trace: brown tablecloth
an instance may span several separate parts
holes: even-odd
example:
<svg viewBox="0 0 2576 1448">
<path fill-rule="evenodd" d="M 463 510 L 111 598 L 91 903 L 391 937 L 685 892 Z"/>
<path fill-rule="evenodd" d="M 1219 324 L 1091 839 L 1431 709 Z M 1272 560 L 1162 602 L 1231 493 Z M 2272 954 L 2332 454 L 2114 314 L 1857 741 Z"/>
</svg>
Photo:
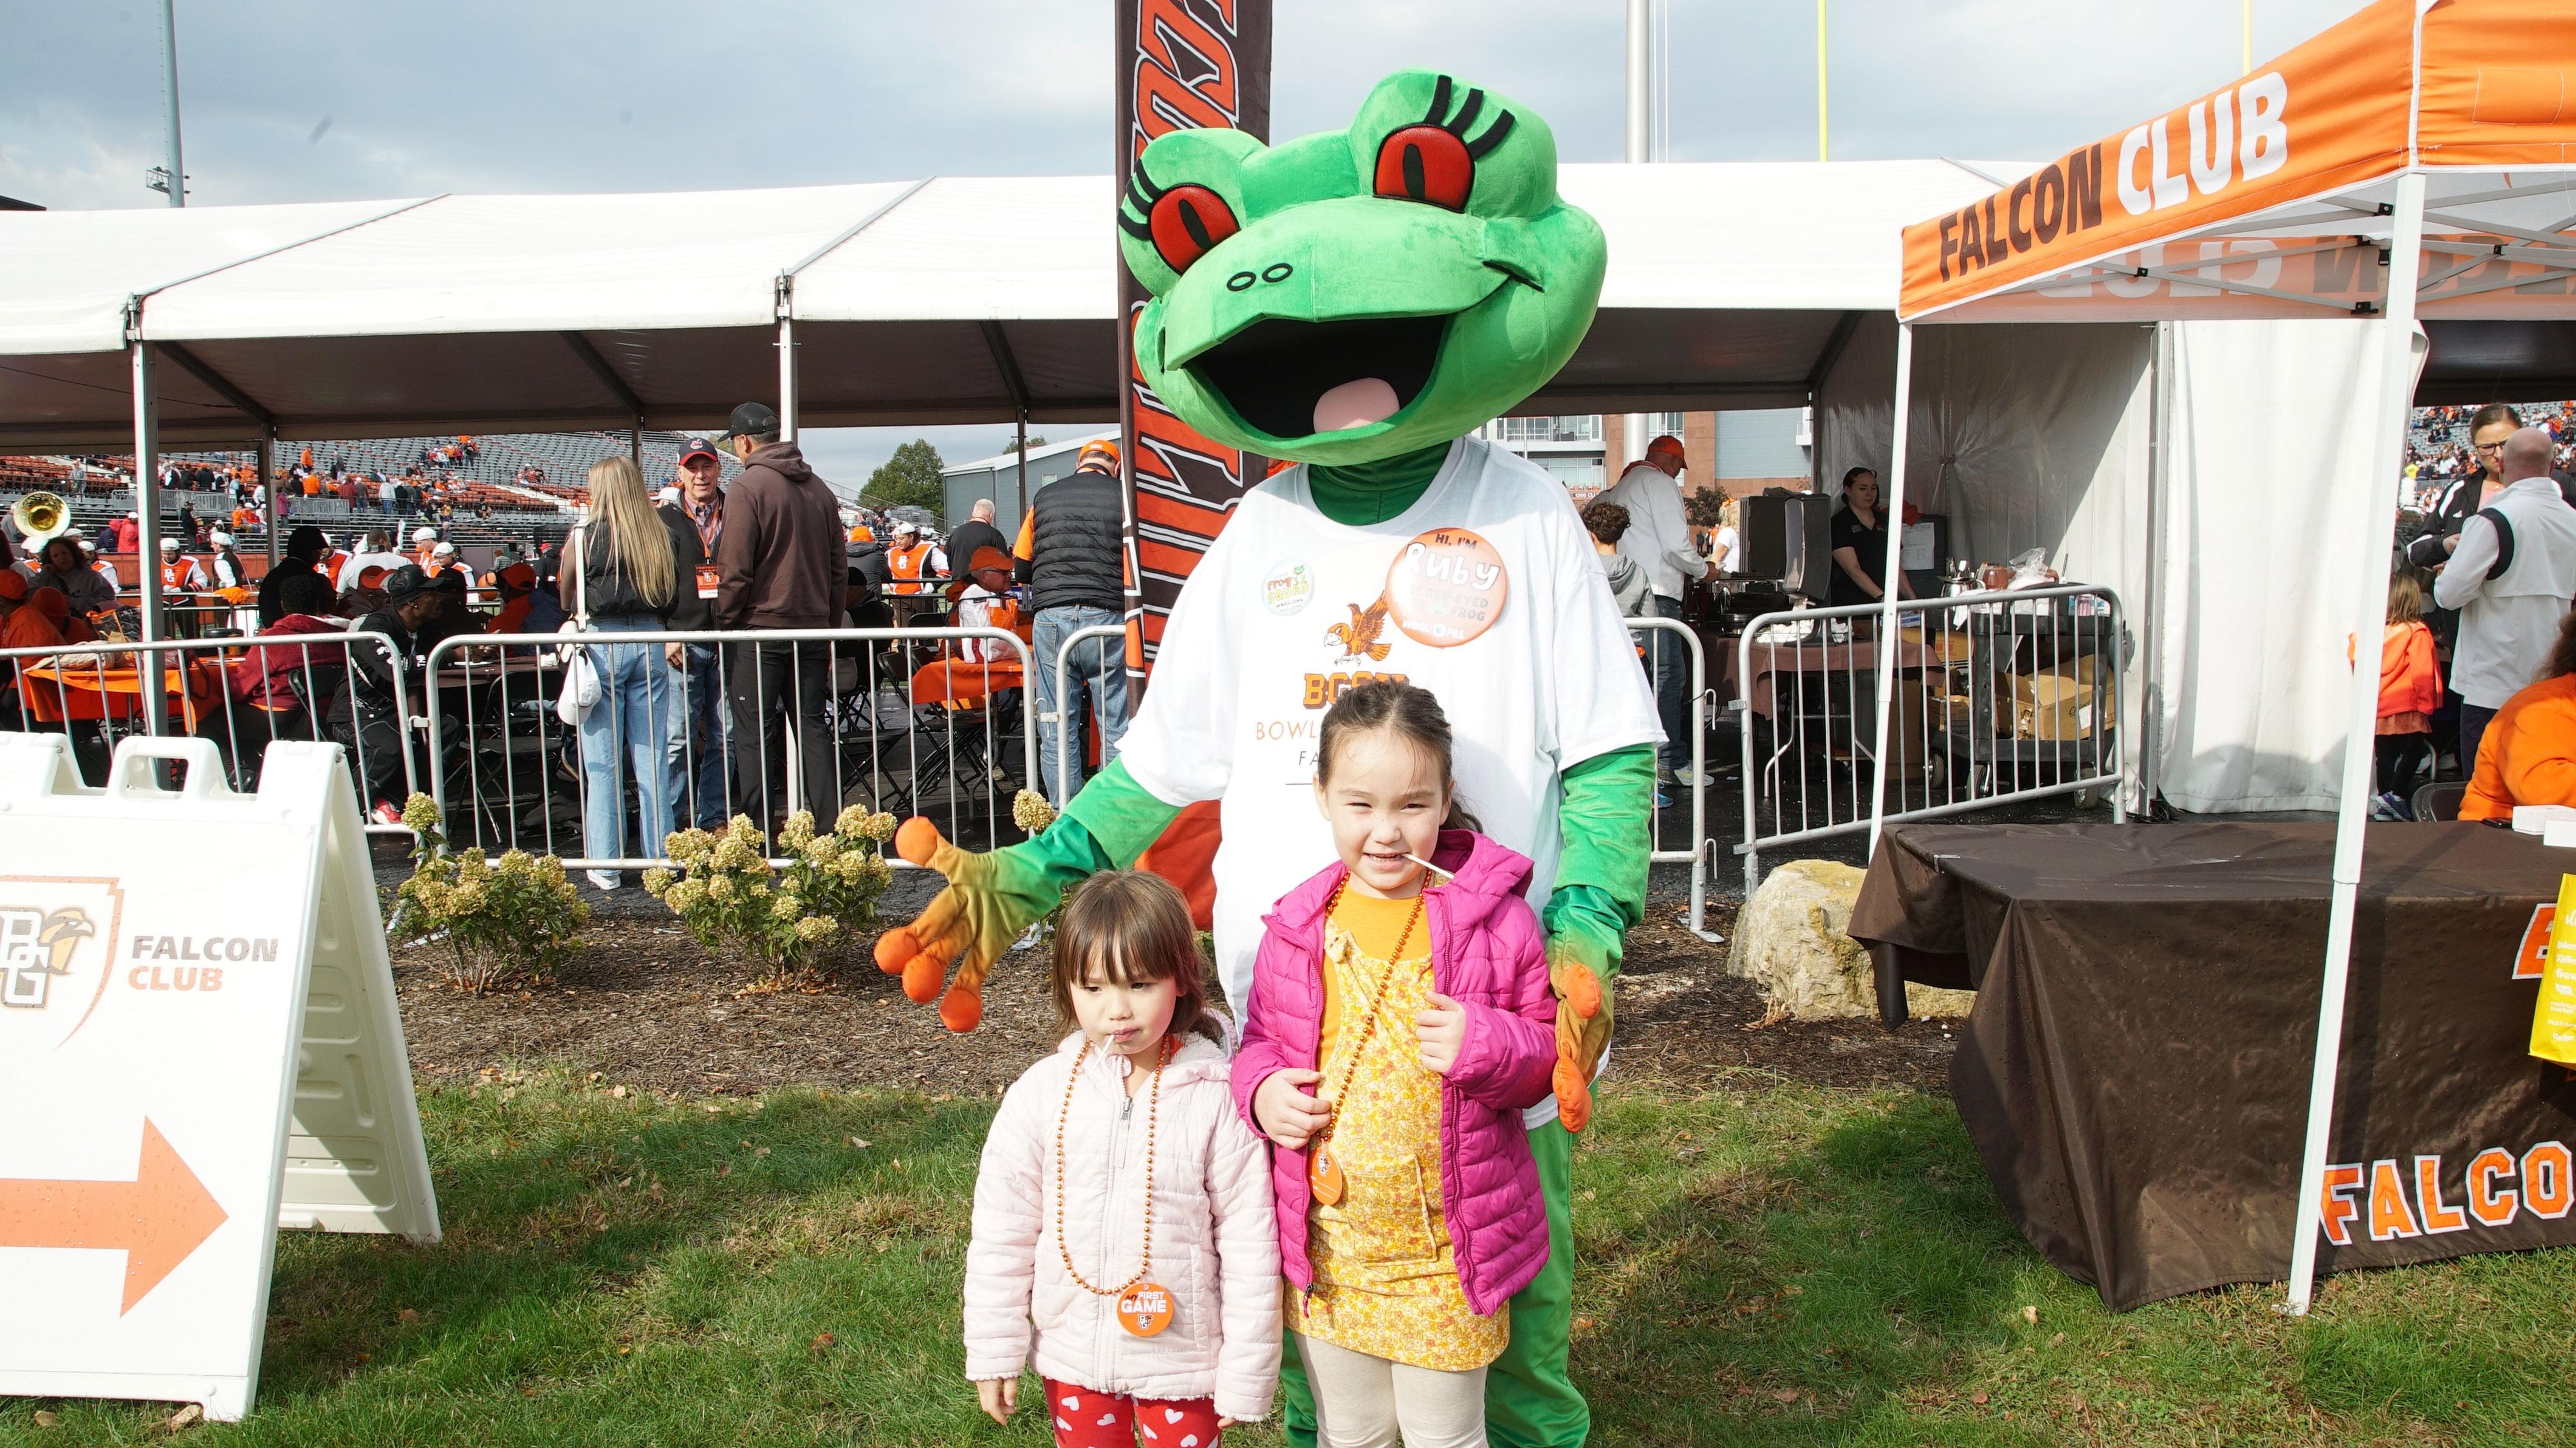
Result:
<svg viewBox="0 0 2576 1448">
<path fill-rule="evenodd" d="M 1849 932 L 1866 945 L 1895 947 L 1909 979 L 1979 989 L 1951 1073 L 1953 1096 L 1999 1195 L 2035 1247 L 2117 1310 L 2226 1283 L 2287 1276 L 2329 906 L 2332 824 L 2226 822 L 2188 825 L 1892 826 L 1859 894 Z M 2567 1071 L 2526 1054 L 2539 981 L 2526 942 L 2576 856 L 2504 830 L 2466 823 L 2370 826 L 2350 981 L 2327 1194 L 2349 1245 L 2322 1248 L 2321 1272 L 2576 1242 L 2567 1142 L 2576 1145 L 2576 1090 Z"/>
<path fill-rule="evenodd" d="M 1721 697 L 1743 697 L 1753 713 L 1768 719 L 1774 715 L 1775 674 L 1812 674 L 1875 675 L 1878 657 L 1874 642 L 1866 639 L 1835 645 L 1819 639 L 1771 644 L 1757 643 L 1750 649 L 1751 683 L 1738 694 L 1738 661 L 1733 641 L 1728 641 L 1718 683 Z M 1896 667 L 1900 673 L 1919 673 L 1930 655 L 1921 643 L 1905 639 L 1897 651 Z"/>
</svg>

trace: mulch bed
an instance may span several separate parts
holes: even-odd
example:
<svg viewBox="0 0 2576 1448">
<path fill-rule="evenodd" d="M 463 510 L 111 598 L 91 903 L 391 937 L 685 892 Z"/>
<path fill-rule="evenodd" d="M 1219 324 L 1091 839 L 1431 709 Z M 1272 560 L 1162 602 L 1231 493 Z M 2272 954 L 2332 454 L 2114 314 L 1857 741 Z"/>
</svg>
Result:
<svg viewBox="0 0 2576 1448">
<path fill-rule="evenodd" d="M 873 966 L 866 941 L 855 942 L 827 983 L 816 989 L 753 991 L 750 969 L 714 959 L 652 902 L 629 890 L 614 897 L 587 933 L 585 948 L 557 980 L 479 997 L 458 992 L 436 976 L 443 945 L 399 947 L 393 961 L 413 1067 L 425 1080 L 457 1079 L 503 1063 L 555 1060 L 634 1088 L 684 1095 L 757 1092 L 778 1087 L 886 1088 L 965 1096 L 996 1094 L 1058 1040 L 1038 952 L 1007 957 L 989 980 L 983 1026 L 965 1037 L 952 1035 Z M 1630 936 L 1610 1086 L 1685 1094 L 1783 1084 L 1945 1090 L 1952 1036 L 1937 1023 L 1913 1023 L 1892 1034 L 1869 1020 L 1761 1023 L 1764 1007 L 1751 985 L 1725 975 L 1725 948 L 1692 937 L 1658 899 L 1654 918 Z M 889 897 L 888 919 L 907 919 L 918 902 Z M 1731 932 L 1733 911 L 1713 906 L 1710 928 Z"/>
</svg>

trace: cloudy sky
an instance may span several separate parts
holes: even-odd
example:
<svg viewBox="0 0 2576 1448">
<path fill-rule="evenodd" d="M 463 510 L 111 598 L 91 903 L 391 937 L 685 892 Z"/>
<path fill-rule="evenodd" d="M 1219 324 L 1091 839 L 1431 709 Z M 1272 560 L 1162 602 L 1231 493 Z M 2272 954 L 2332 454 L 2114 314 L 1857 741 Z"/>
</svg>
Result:
<svg viewBox="0 0 2576 1448">
<path fill-rule="evenodd" d="M 478 192 L 570 192 L 799 185 L 949 175 L 1065 174 L 1106 171 L 1112 146 L 1109 0 L 681 4 L 676 0 L 177 0 L 186 160 L 195 204 L 234 204 Z M 1830 0 L 1831 134 L 1835 158 L 2043 158 L 2200 94 L 2239 73 L 2242 0 Z M 1410 64 L 1447 67 L 1508 93 L 1549 118 L 1567 160 L 1617 160 L 1622 153 L 1622 0 L 1277 0 L 1274 135 L 1338 127 L 1378 75 Z M 11 82 L 0 90 L 0 193 L 60 209 L 164 205 L 141 178 L 162 159 L 161 12 L 155 0 L 10 5 Z M 1668 0 L 1670 157 L 1679 160 L 1802 160 L 1816 156 L 1815 8 L 1803 0 Z M 2360 8 L 2354 0 L 2251 0 L 2258 62 Z M 911 431 L 861 430 L 810 440 L 829 475 L 853 479 Z M 927 429 L 952 461 L 996 450 L 1002 428 Z"/>
</svg>

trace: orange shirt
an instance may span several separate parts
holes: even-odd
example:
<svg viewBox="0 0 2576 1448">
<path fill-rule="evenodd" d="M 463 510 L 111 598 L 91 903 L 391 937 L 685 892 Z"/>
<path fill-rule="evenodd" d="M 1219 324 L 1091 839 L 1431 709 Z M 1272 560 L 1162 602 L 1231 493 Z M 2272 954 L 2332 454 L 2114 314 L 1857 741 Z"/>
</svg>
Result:
<svg viewBox="0 0 2576 1448">
<path fill-rule="evenodd" d="M 2460 807 L 2459 819 L 2509 819 L 2515 804 L 2552 804 L 2576 806 L 2576 675 L 2563 675 L 2539 681 L 2514 694 L 2496 714 L 2483 737 L 2473 776 Z"/>
<path fill-rule="evenodd" d="M 0 649 L 59 647 L 64 643 L 62 633 L 40 609 L 31 604 L 21 603 L 10 612 L 6 620 L 0 620 Z"/>
</svg>

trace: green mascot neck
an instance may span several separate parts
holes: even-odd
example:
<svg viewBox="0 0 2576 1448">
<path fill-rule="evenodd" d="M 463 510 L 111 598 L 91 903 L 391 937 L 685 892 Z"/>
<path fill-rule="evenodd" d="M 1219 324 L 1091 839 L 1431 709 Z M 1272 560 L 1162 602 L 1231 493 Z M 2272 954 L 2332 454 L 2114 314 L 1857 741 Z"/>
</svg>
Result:
<svg viewBox="0 0 2576 1448">
<path fill-rule="evenodd" d="M 1423 495 L 1447 458 L 1452 443 L 1442 442 L 1415 451 L 1380 460 L 1344 466 L 1310 465 L 1307 470 L 1314 504 L 1330 520 L 1353 527 L 1383 523 L 1403 513 Z"/>
</svg>

